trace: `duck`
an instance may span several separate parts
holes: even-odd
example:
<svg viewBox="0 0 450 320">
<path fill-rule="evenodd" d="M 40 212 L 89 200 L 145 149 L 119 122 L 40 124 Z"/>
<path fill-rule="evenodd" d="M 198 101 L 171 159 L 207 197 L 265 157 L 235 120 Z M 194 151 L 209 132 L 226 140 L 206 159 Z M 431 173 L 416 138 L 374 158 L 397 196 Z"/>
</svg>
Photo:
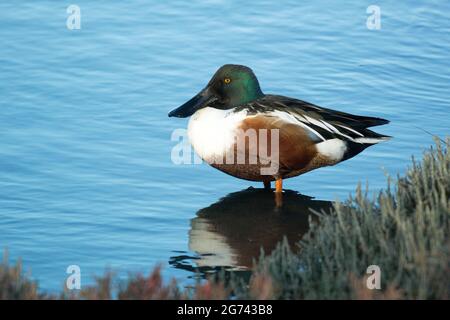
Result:
<svg viewBox="0 0 450 320">
<path fill-rule="evenodd" d="M 189 118 L 187 135 L 194 150 L 203 160 L 215 168 L 237 178 L 261 182 L 267 190 L 271 188 L 271 182 L 275 182 L 275 193 L 281 193 L 283 189 L 283 180 L 294 177 L 322 167 L 335 165 L 352 158 L 367 148 L 392 137 L 377 133 L 368 128 L 388 124 L 388 120 L 382 118 L 356 115 L 326 108 L 301 100 L 280 95 L 264 94 L 253 70 L 247 66 L 231 64 L 226 64 L 219 68 L 204 88 L 192 98 L 177 108 L 169 112 L 168 117 Z"/>
</svg>

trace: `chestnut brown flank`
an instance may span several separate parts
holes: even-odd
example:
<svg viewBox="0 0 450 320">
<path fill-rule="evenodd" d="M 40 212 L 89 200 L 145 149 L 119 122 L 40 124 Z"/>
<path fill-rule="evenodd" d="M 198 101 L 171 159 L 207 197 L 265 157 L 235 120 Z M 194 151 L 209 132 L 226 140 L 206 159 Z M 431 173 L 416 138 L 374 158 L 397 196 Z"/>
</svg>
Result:
<svg viewBox="0 0 450 320">
<path fill-rule="evenodd" d="M 249 164 L 249 138 L 245 137 L 246 141 L 245 146 L 245 164 L 237 164 L 237 143 L 234 144 L 234 164 L 210 164 L 220 170 L 233 176 L 244 179 L 256 181 L 272 181 L 279 177 L 286 178 L 298 175 L 319 167 L 335 164 L 329 159 L 318 154 L 314 141 L 311 140 L 304 128 L 278 119 L 274 117 L 262 116 L 256 116 L 243 120 L 238 129 L 245 133 L 248 129 L 253 129 L 256 133 L 258 149 L 257 164 Z M 272 176 L 261 175 L 260 168 L 269 166 L 263 161 L 262 164 L 259 154 L 268 154 L 270 160 L 271 150 L 271 129 L 279 129 L 279 168 L 278 173 Z M 267 129 L 267 146 L 259 146 L 259 129 Z M 265 148 L 260 151 L 260 147 Z"/>
</svg>

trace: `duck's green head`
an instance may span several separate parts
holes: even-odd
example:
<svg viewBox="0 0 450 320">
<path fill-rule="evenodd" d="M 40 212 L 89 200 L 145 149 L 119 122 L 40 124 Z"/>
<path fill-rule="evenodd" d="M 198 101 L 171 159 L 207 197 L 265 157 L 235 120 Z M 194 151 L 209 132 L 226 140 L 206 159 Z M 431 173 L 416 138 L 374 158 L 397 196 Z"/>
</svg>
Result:
<svg viewBox="0 0 450 320">
<path fill-rule="evenodd" d="M 261 90 L 257 78 L 251 69 L 245 66 L 227 64 L 218 69 L 206 87 L 190 100 L 178 108 L 169 113 L 169 117 L 189 117 L 197 111 L 205 107 L 211 107 L 219 109 L 230 109 L 257 99 L 264 95 Z"/>
</svg>

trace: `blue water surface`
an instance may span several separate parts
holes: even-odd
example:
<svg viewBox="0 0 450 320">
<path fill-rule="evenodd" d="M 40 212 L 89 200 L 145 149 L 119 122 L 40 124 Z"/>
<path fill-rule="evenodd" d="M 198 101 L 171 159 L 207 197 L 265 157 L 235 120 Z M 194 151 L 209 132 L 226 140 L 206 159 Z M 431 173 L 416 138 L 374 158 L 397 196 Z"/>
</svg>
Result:
<svg viewBox="0 0 450 320">
<path fill-rule="evenodd" d="M 204 86 L 217 68 L 226 63 L 244 64 L 251 67 L 259 78 L 263 91 L 295 97 L 341 111 L 390 119 L 392 124 L 375 129 L 395 139 L 370 148 L 357 157 L 333 167 L 325 168 L 285 181 L 285 187 L 324 200 L 345 199 L 361 180 L 375 192 L 386 185 L 385 174 L 404 173 L 412 155 L 419 157 L 434 141 L 429 133 L 444 137 L 449 134 L 450 68 L 450 2 L 446 1 L 323 1 L 258 1 L 251 5 L 238 1 L 149 1 L 137 0 L 122 2 L 76 0 L 81 12 L 81 30 L 69 30 L 66 25 L 68 3 L 59 1 L 22 1 L 2 0 L 0 4 L 0 249 L 8 248 L 13 261 L 22 256 L 26 271 L 30 269 L 43 290 L 56 291 L 62 289 L 68 264 L 80 265 L 83 276 L 82 284 L 92 283 L 92 275 L 100 275 L 108 266 L 123 275 L 129 272 L 147 272 L 155 263 L 164 263 L 164 277 L 185 280 L 191 272 L 169 266 L 167 262 L 177 252 L 189 252 L 191 221 L 199 210 L 209 206 L 228 194 L 257 184 L 233 178 L 204 165 L 175 165 L 171 160 L 172 130 L 186 127 L 187 119 L 168 118 L 167 113 L 190 98 Z M 381 30 L 368 30 L 366 8 L 373 3 L 381 7 Z"/>
</svg>

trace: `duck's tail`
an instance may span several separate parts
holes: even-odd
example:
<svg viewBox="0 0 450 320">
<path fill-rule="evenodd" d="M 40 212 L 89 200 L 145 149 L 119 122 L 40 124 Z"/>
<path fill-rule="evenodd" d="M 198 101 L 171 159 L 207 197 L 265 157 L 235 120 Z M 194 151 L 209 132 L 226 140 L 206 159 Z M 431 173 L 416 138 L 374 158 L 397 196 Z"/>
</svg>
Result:
<svg viewBox="0 0 450 320">
<path fill-rule="evenodd" d="M 371 130 L 367 129 L 360 131 L 363 135 L 362 137 L 354 138 L 354 142 L 362 144 L 372 145 L 381 142 L 386 141 L 392 138 L 391 136 L 379 134 Z"/>
<path fill-rule="evenodd" d="M 368 147 L 378 143 L 386 141 L 392 138 L 391 136 L 383 135 L 379 134 L 368 129 L 366 129 L 360 132 L 364 134 L 364 136 L 353 139 L 353 141 L 349 140 L 346 141 L 347 149 L 344 155 L 343 161 L 355 156 L 361 152 Z"/>
</svg>

